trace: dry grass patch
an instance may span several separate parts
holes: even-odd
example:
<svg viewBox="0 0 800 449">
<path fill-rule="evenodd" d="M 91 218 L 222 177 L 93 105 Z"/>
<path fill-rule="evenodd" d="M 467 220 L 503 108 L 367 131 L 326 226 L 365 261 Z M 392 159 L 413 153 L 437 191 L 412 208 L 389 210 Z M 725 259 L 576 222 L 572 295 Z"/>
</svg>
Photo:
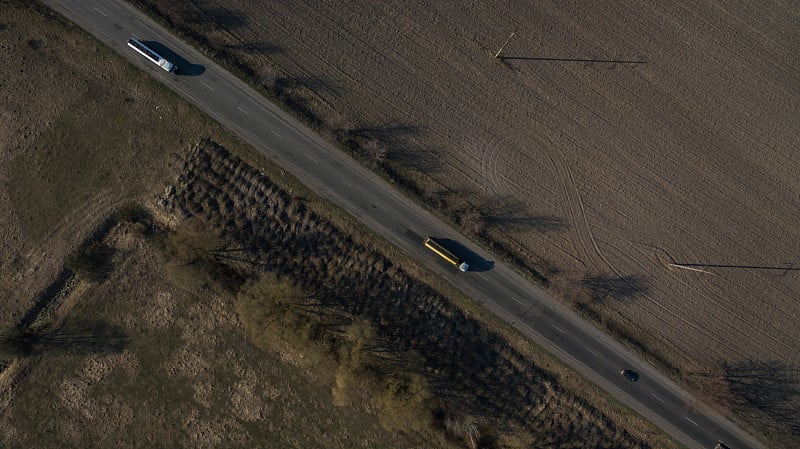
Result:
<svg viewBox="0 0 800 449">
<path fill-rule="evenodd" d="M 208 133 L 217 134 L 219 128 L 157 83 L 76 27 L 36 2 L 6 1 L 0 9 L 0 171 L 0 213 L 4 217 L 2 223 L 3 249 L 0 253 L 0 295 L 3 299 L 0 329 L 7 329 L 19 321 L 35 302 L 38 293 L 46 294 L 70 254 L 75 254 L 82 241 L 99 227 L 113 210 L 130 200 L 148 198 L 153 194 L 189 141 Z"/>
</svg>

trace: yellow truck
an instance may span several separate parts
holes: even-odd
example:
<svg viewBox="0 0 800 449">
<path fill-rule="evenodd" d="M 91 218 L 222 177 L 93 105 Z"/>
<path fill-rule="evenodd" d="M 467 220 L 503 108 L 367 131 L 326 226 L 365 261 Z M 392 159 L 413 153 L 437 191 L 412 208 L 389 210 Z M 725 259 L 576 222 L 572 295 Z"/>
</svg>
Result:
<svg viewBox="0 0 800 449">
<path fill-rule="evenodd" d="M 423 242 L 425 246 L 454 266 L 458 268 L 462 272 L 468 271 L 469 265 L 450 251 L 437 242 L 433 237 L 427 237 Z"/>
</svg>

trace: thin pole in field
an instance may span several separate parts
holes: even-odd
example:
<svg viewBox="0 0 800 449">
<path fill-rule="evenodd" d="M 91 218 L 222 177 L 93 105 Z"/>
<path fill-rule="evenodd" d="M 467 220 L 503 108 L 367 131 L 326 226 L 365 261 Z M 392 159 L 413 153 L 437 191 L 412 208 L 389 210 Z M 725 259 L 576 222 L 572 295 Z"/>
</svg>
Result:
<svg viewBox="0 0 800 449">
<path fill-rule="evenodd" d="M 515 30 L 500 48 L 496 54 L 495 54 L 494 58 L 499 58 L 502 51 L 513 37 L 515 35 L 516 31 L 517 30 Z"/>
</svg>

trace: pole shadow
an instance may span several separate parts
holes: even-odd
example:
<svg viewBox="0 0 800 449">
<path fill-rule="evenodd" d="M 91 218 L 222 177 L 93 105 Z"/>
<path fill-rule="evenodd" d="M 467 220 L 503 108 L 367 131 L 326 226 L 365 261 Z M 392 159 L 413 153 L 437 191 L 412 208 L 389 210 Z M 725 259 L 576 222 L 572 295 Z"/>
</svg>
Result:
<svg viewBox="0 0 800 449">
<path fill-rule="evenodd" d="M 596 59 L 566 58 L 533 57 L 509 56 L 499 56 L 498 59 L 505 60 L 541 61 L 544 62 L 564 62 L 587 63 L 596 63 L 619 64 L 647 64 L 648 60 L 618 60 Z"/>
<path fill-rule="evenodd" d="M 156 41 L 142 41 L 145 45 L 153 50 L 164 58 L 173 63 L 177 68 L 174 74 L 185 76 L 198 76 L 205 72 L 205 66 L 198 64 L 193 64 L 164 45 Z"/>
<path fill-rule="evenodd" d="M 718 264 L 688 263 L 683 263 L 675 262 L 674 265 L 686 267 L 720 268 L 737 269 L 763 270 L 768 271 L 777 271 L 782 272 L 779 276 L 783 276 L 787 274 L 791 271 L 800 271 L 800 268 L 793 266 L 768 266 L 746 265 Z"/>
</svg>

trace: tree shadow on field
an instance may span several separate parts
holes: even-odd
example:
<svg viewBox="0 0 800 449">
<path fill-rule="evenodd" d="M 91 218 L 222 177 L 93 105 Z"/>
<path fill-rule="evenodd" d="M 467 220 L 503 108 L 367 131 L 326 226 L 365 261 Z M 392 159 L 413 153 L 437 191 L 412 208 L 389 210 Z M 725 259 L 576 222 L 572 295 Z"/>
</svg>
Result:
<svg viewBox="0 0 800 449">
<path fill-rule="evenodd" d="M 387 124 L 383 125 L 353 128 L 348 130 L 338 130 L 339 139 L 354 152 L 366 151 L 368 158 L 373 159 L 374 155 L 370 148 L 383 148 L 383 157 L 373 162 L 381 163 L 385 161 L 394 163 L 400 166 L 430 175 L 439 172 L 442 166 L 439 156 L 433 151 L 421 149 L 411 140 L 423 132 L 423 128 L 417 125 L 399 124 Z M 385 170 L 390 168 L 384 165 Z"/>
<path fill-rule="evenodd" d="M 248 23 L 246 16 L 237 11 L 219 6 L 204 6 L 201 1 L 197 6 L 199 10 L 188 14 L 187 22 L 207 22 L 212 21 L 229 32 L 235 30 L 245 27 Z"/>
<path fill-rule="evenodd" d="M 796 436 L 800 438 L 800 372 L 781 361 L 759 361 L 750 359 L 740 362 L 723 364 L 723 374 L 729 391 L 735 398 L 737 402 L 736 407 L 744 414 L 756 420 L 764 421 L 753 415 L 752 411 L 756 410 L 769 417 L 768 424 L 777 425 Z"/>
<path fill-rule="evenodd" d="M 61 352 L 79 354 L 90 354 L 99 353 L 104 354 L 119 353 L 127 346 L 128 336 L 120 329 L 103 321 L 86 321 L 67 324 L 58 330 L 46 330 L 42 331 L 32 330 L 17 331 L 6 334 L 0 335 L 0 353 L 15 356 L 29 356 L 49 352 Z"/>
<path fill-rule="evenodd" d="M 175 73 L 179 75 L 190 76 L 198 76 L 205 72 L 205 66 L 198 64 L 192 64 L 184 58 L 159 42 L 155 41 L 142 41 L 145 45 L 153 50 L 164 58 L 173 63 L 177 68 Z"/>
<path fill-rule="evenodd" d="M 486 260 L 457 241 L 447 238 L 441 238 L 433 237 L 434 240 L 463 260 L 469 264 L 469 271 L 478 272 L 485 272 L 491 270 L 494 266 L 494 261 Z"/>
<path fill-rule="evenodd" d="M 284 52 L 284 48 L 274 45 L 262 42 L 253 42 L 251 43 L 243 42 L 236 44 L 224 44 L 224 48 L 228 50 L 235 50 L 248 52 L 261 55 L 270 55 L 282 53 Z"/>
<path fill-rule="evenodd" d="M 305 76 L 290 76 L 286 77 L 280 77 L 275 79 L 274 84 L 275 89 L 279 90 L 285 94 L 289 94 L 291 90 L 306 88 L 316 92 L 325 91 L 338 95 L 343 93 L 343 89 L 339 86 L 329 77 L 321 76 L 317 77 Z"/>
<path fill-rule="evenodd" d="M 526 205 L 511 196 L 495 196 L 485 202 L 481 209 L 482 218 L 486 225 L 495 226 L 503 230 L 510 231 L 524 231 L 531 230 L 542 233 L 549 232 L 559 232 L 568 229 L 568 224 L 560 217 L 549 215 L 526 215 Z"/>
<path fill-rule="evenodd" d="M 602 275 L 584 277 L 579 283 L 583 287 L 589 291 L 592 301 L 597 302 L 602 302 L 610 298 L 621 300 L 633 298 L 649 291 L 649 287 L 646 281 L 640 276 L 622 276 L 622 277 Z"/>
</svg>

